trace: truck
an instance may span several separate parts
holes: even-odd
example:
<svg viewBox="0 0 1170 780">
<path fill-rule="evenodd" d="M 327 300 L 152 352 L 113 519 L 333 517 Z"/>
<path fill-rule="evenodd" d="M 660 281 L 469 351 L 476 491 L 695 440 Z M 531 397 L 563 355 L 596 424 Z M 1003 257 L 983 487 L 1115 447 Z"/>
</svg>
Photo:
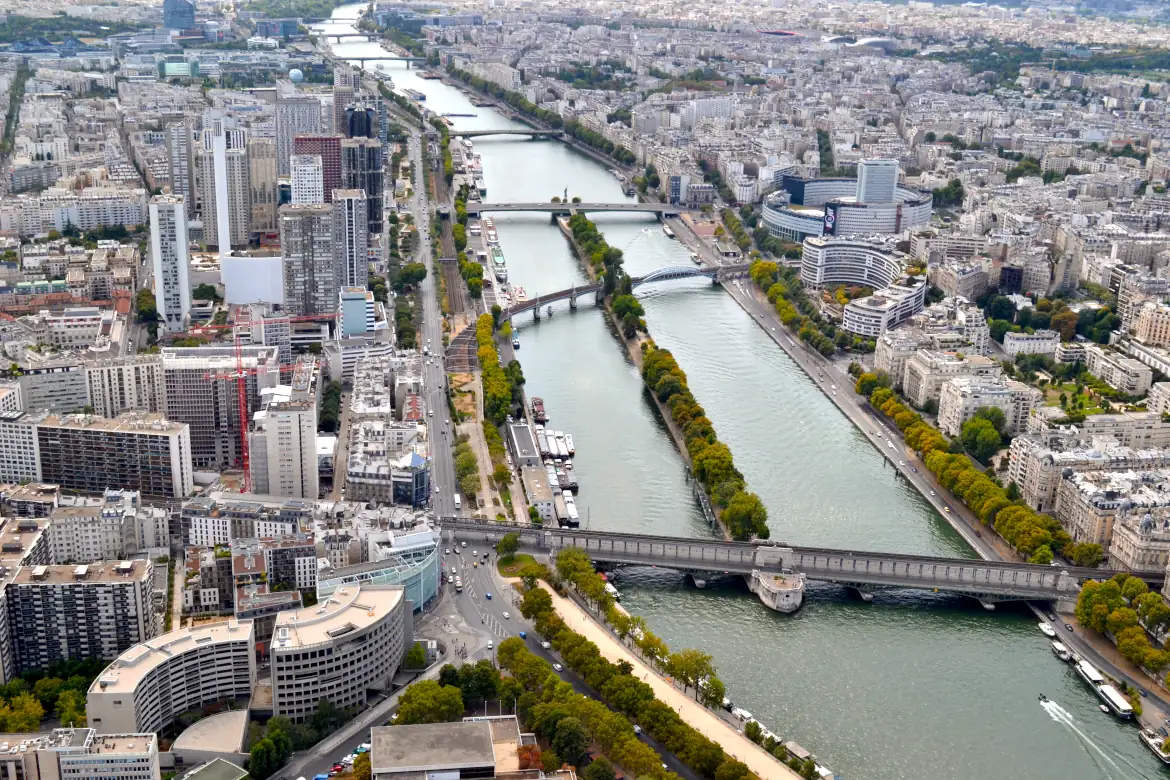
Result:
<svg viewBox="0 0 1170 780">
<path fill-rule="evenodd" d="M 461 509 L 461 499 L 460 495 L 456 494 L 453 497 L 455 510 L 458 511 Z"/>
</svg>

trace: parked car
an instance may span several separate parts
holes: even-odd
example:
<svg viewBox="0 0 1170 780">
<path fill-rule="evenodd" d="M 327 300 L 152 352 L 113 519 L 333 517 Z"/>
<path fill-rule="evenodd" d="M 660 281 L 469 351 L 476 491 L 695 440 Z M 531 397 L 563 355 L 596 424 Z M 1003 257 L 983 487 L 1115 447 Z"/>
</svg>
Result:
<svg viewBox="0 0 1170 780">
<path fill-rule="evenodd" d="M 559 673 L 559 672 L 563 671 L 563 666 L 559 663 L 553 663 L 552 666 L 554 670 L 555 671 Z"/>
<path fill-rule="evenodd" d="M 547 641 L 543 641 L 540 643 L 542 648 L 547 650 L 551 648 L 551 643 Z"/>
</svg>

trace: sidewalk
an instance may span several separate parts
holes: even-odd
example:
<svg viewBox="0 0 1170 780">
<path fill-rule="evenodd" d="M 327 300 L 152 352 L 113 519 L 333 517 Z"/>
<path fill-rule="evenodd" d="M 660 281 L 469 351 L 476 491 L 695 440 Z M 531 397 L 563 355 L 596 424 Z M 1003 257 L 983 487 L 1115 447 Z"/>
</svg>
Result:
<svg viewBox="0 0 1170 780">
<path fill-rule="evenodd" d="M 555 608 L 568 627 L 595 643 L 603 657 L 615 663 L 624 659 L 634 667 L 635 674 L 650 685 L 658 699 L 675 710 L 686 723 L 721 746 L 727 754 L 741 761 L 763 780 L 782 777 L 799 778 L 799 774 L 791 770 L 709 710 L 676 688 L 596 622 L 574 602 L 558 595 L 542 581 L 541 586 L 550 594 Z"/>
</svg>

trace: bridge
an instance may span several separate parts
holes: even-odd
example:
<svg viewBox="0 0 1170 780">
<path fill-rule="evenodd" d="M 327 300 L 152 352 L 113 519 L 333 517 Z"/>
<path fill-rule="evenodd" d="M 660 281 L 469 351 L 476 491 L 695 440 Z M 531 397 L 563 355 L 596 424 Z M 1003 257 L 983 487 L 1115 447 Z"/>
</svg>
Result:
<svg viewBox="0 0 1170 780">
<path fill-rule="evenodd" d="M 654 214 L 660 218 L 676 216 L 687 210 L 685 207 L 675 204 L 629 202 L 611 203 L 587 202 L 570 203 L 562 202 L 527 202 L 505 203 L 467 201 L 465 210 L 470 216 L 490 212 L 542 212 L 557 215 L 566 215 L 579 212 L 609 212 Z"/>
<path fill-rule="evenodd" d="M 365 68 L 367 62 L 391 61 L 406 62 L 408 71 L 412 63 L 422 63 L 426 61 L 425 58 L 405 56 L 371 56 L 367 57 L 361 56 L 347 56 L 341 59 L 347 62 L 357 62 L 361 68 Z"/>
<path fill-rule="evenodd" d="M 456 132 L 452 130 L 452 135 L 467 138 L 501 135 L 528 136 L 535 138 L 546 137 L 554 137 L 558 138 L 563 136 L 564 132 L 560 130 L 516 129 L 506 129 L 496 130 L 489 129 L 485 130 L 465 130 Z M 464 115 L 452 115 L 455 116 L 466 116 Z"/>
<path fill-rule="evenodd" d="M 716 283 L 746 275 L 750 269 L 750 264 L 731 264 L 716 266 L 671 266 L 657 269 L 645 275 L 631 278 L 631 285 L 634 289 L 643 284 L 686 278 L 707 277 Z M 596 297 L 602 288 L 602 284 L 595 283 L 586 285 L 576 286 L 539 296 L 509 307 L 502 315 L 502 319 L 512 319 L 515 315 L 532 311 L 535 319 L 539 319 L 541 306 L 564 300 L 569 300 L 571 309 L 576 309 L 576 299 L 581 296 L 592 294 Z"/>
<path fill-rule="evenodd" d="M 590 531 L 469 521 L 446 518 L 439 520 L 443 535 L 452 542 L 493 544 L 509 532 L 518 533 L 523 550 L 551 555 L 568 547 L 583 549 L 593 561 L 602 564 L 648 566 L 675 569 L 690 575 L 700 584 L 707 574 L 742 575 L 751 578 L 782 574 L 803 574 L 806 579 L 841 584 L 867 596 L 877 587 L 938 591 L 971 597 L 990 607 L 1000 601 L 1054 601 L 1074 604 L 1083 580 L 1109 578 L 1115 571 L 1077 567 L 1057 567 L 1020 563 L 790 546 L 779 542 L 739 542 Z"/>
<path fill-rule="evenodd" d="M 345 38 L 360 38 L 372 42 L 376 42 L 380 39 L 378 35 L 373 33 L 367 33 L 356 32 L 352 33 L 344 33 L 340 34 L 334 33 L 315 33 L 315 35 L 329 41 L 339 43 Z M 378 58 L 381 59 L 399 59 L 392 57 Z"/>
</svg>

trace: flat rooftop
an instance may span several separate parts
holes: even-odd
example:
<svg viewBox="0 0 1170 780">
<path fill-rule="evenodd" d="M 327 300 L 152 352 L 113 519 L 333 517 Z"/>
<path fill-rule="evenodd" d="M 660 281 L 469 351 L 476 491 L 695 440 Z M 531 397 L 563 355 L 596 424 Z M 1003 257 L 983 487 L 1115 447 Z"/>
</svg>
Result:
<svg viewBox="0 0 1170 780">
<path fill-rule="evenodd" d="M 404 600 L 404 591 L 401 587 L 347 585 L 337 589 L 324 601 L 314 606 L 279 613 L 276 618 L 271 645 L 272 652 L 283 652 L 330 642 L 366 628 L 381 620 Z"/>
<path fill-rule="evenodd" d="M 127 582 L 140 579 L 148 568 L 149 562 L 141 560 L 130 560 L 117 562 L 104 562 L 80 565 L 48 565 L 24 566 L 12 580 L 13 584 L 24 584 L 28 585 L 109 582 Z"/>
<path fill-rule="evenodd" d="M 171 435 L 179 433 L 187 424 L 169 421 L 162 413 L 127 413 L 114 419 L 82 414 L 64 415 L 50 414 L 39 423 L 43 427 L 53 427 L 95 430 L 116 433 L 157 433 L 161 435 Z"/>
<path fill-rule="evenodd" d="M 91 744 L 91 749 L 94 753 L 115 755 L 134 754 L 144 754 L 150 752 L 157 739 L 154 734 L 140 733 L 133 734 L 114 734 L 96 736 Z"/>
<path fill-rule="evenodd" d="M 480 767 L 496 768 L 491 726 L 484 721 L 462 721 L 464 722 L 377 727 L 371 729 L 371 774 L 418 772 L 424 770 L 456 770 Z"/>
<path fill-rule="evenodd" d="M 161 663 L 210 643 L 237 641 L 246 641 L 250 653 L 253 642 L 253 624 L 251 620 L 233 620 L 169 632 L 129 648 L 110 664 L 91 684 L 88 692 L 131 693 L 143 677 Z"/>
</svg>

